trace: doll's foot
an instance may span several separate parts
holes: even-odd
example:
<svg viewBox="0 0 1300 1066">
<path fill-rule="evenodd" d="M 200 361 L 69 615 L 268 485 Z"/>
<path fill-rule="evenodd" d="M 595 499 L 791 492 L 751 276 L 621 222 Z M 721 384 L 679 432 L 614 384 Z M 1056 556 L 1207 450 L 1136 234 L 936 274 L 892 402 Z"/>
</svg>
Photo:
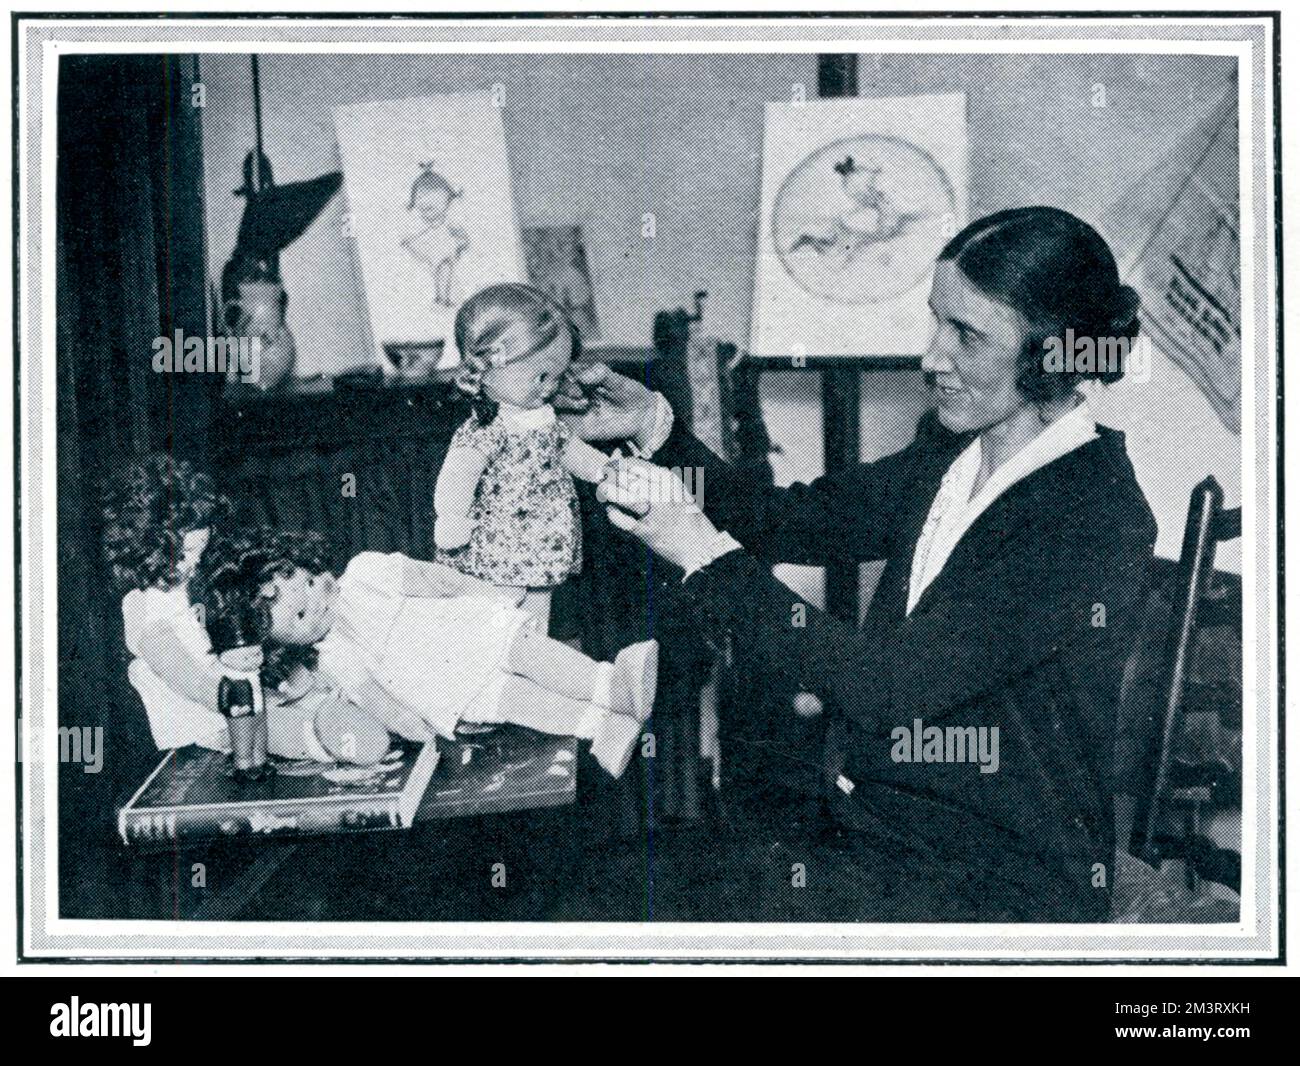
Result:
<svg viewBox="0 0 1300 1066">
<path fill-rule="evenodd" d="M 632 717 L 617 713 L 605 713 L 592 743 L 591 751 L 598 764 L 614 778 L 622 777 L 640 740 L 641 723 Z"/>
<path fill-rule="evenodd" d="M 632 645 L 619 652 L 615 658 L 611 708 L 619 714 L 644 722 L 649 718 L 653 710 L 657 686 L 659 644 L 654 639 Z"/>
</svg>

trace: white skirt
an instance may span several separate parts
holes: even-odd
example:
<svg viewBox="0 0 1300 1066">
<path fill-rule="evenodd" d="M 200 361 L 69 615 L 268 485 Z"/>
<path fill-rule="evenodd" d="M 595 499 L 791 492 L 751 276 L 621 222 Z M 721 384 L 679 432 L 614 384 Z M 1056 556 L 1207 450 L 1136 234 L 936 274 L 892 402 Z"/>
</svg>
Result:
<svg viewBox="0 0 1300 1066">
<path fill-rule="evenodd" d="M 471 704 L 475 704 L 475 719 L 497 709 L 481 705 L 486 698 L 498 699 L 501 686 L 494 683 L 507 671 L 506 660 L 511 645 L 522 627 L 536 625 L 535 616 L 497 600 L 477 597 L 409 599 L 402 604 L 382 651 L 373 665 L 377 681 L 394 697 L 417 712 L 442 736 L 450 738 Z"/>
</svg>

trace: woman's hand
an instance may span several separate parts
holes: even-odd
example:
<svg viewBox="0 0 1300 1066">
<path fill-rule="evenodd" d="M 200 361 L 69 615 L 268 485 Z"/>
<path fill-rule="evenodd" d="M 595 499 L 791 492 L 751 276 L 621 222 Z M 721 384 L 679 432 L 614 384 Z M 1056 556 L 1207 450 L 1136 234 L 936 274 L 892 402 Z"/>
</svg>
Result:
<svg viewBox="0 0 1300 1066">
<path fill-rule="evenodd" d="M 552 400 L 552 404 L 578 438 L 592 442 L 632 440 L 645 442 L 653 431 L 657 406 L 656 393 L 640 383 L 613 371 L 605 364 L 596 363 L 572 368 L 565 378 L 563 387 Z"/>
<path fill-rule="evenodd" d="M 681 479 L 674 472 L 641 460 L 622 459 L 608 465 L 606 478 L 597 489 L 597 498 L 608 503 L 607 514 L 613 525 L 634 535 L 665 560 L 683 569 L 691 569 L 706 559 L 711 545 L 718 536 L 718 530 L 705 515 L 691 496 Z"/>
</svg>

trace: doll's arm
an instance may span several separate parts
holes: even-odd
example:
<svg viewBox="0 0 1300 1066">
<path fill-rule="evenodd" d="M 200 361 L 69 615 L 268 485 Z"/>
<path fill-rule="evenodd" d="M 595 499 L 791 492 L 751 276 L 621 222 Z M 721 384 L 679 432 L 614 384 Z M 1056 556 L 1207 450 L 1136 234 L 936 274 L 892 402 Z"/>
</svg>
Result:
<svg viewBox="0 0 1300 1066">
<path fill-rule="evenodd" d="M 441 563 L 412 559 L 403 555 L 400 559 L 400 579 L 401 591 L 406 596 L 420 598 L 447 598 L 459 596 L 485 597 L 505 600 L 515 606 L 519 605 L 525 593 L 524 589 L 501 589 L 480 578 L 460 572 Z"/>
<path fill-rule="evenodd" d="M 488 457 L 476 449 L 457 445 L 448 451 L 437 480 L 434 498 L 435 520 L 434 534 L 436 546 L 445 550 L 462 547 L 469 541 L 473 528 L 469 515 L 479 484 L 488 463 Z"/>
<path fill-rule="evenodd" d="M 207 663 L 188 649 L 170 625 L 162 622 L 150 628 L 140 639 L 139 648 L 140 656 L 155 674 L 174 691 L 214 712 L 218 710 L 218 697 L 219 679 L 209 671 Z"/>
<path fill-rule="evenodd" d="M 578 479 L 592 483 L 600 483 L 605 475 L 605 469 L 611 461 L 611 457 L 584 441 L 574 437 L 569 440 L 563 453 L 563 463 L 568 472 Z"/>
</svg>

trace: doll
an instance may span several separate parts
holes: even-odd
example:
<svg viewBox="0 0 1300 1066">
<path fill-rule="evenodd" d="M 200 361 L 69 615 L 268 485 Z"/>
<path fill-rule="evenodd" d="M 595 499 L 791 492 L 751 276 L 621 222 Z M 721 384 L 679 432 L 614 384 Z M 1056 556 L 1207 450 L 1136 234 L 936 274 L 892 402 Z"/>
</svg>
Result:
<svg viewBox="0 0 1300 1066">
<path fill-rule="evenodd" d="M 422 163 L 421 172 L 412 185 L 407 211 L 418 212 L 424 226 L 418 233 L 403 239 L 402 246 L 432 274 L 434 281 L 433 308 L 449 308 L 454 306 L 453 291 L 456 264 L 468 249 L 470 242 L 464 229 L 449 221 L 450 208 L 463 194 L 463 190 L 453 188 L 446 178 L 434 170 L 432 163 Z"/>
<path fill-rule="evenodd" d="M 525 590 L 524 607 L 546 624 L 552 589 L 581 569 L 582 553 L 580 512 L 573 477 L 599 484 L 609 457 L 572 435 L 550 406 L 574 358 L 580 354 L 580 338 L 561 307 L 540 289 L 515 282 L 487 287 L 466 301 L 456 316 L 454 334 L 463 361 L 456 384 L 474 398 L 474 414 L 456 431 L 436 483 L 434 504 L 436 559 L 500 587 Z"/>
<path fill-rule="evenodd" d="M 197 580 L 207 584 L 223 571 L 256 576 L 254 602 L 263 615 L 264 651 L 271 670 L 286 660 L 309 664 L 385 727 L 412 739 L 429 739 L 433 733 L 451 739 L 460 723 L 513 723 L 543 732 L 591 740 L 594 758 L 614 777 L 624 772 L 653 706 L 657 680 L 658 644 L 649 640 L 622 650 L 613 663 L 599 663 L 542 633 L 534 616 L 516 607 L 517 600 L 480 581 L 476 594 L 447 595 L 447 591 L 465 587 L 465 576 L 440 564 L 414 560 L 402 555 L 362 552 L 352 559 L 340 577 L 261 550 L 229 552 L 219 543 L 201 561 Z"/>
<path fill-rule="evenodd" d="M 237 670 L 219 662 L 200 614 L 190 603 L 191 579 L 217 524 L 229 519 L 230 502 L 217 492 L 210 477 L 164 453 L 157 453 L 125 468 L 106 486 L 103 497 L 103 545 L 114 586 L 122 593 L 125 643 L 131 656 L 127 677 L 142 700 L 155 744 L 162 750 L 195 744 L 216 750 L 229 750 L 228 722 L 219 712 L 219 690 L 223 676 L 259 667 L 257 663 L 241 663 Z M 270 752 L 288 758 L 315 758 L 327 761 L 346 756 L 343 734 L 349 712 L 339 699 L 297 677 L 292 709 L 287 695 L 273 692 L 266 711 Z M 305 562 L 320 557 L 313 542 L 297 545 Z M 332 755 L 318 737 L 317 726 L 339 751 Z"/>
<path fill-rule="evenodd" d="M 103 500 L 103 547 L 115 588 L 122 594 L 125 643 L 132 658 L 127 677 L 143 701 L 154 740 L 161 750 L 195 743 L 220 750 L 226 747 L 226 722 L 217 712 L 217 691 L 222 674 L 202 625 L 190 609 L 188 582 L 208 541 L 212 525 L 229 515 L 229 504 L 206 475 L 162 452 L 124 468 L 105 488 Z"/>
<path fill-rule="evenodd" d="M 319 537 L 303 534 L 283 534 L 262 528 L 229 535 L 218 529 L 197 568 L 191 584 L 191 596 L 201 606 L 211 644 L 228 676 L 254 681 L 256 690 L 269 689 L 274 695 L 263 726 L 271 736 L 267 745 L 274 753 L 276 736 L 296 730 L 305 754 L 320 761 L 340 760 L 366 765 L 381 761 L 390 748 L 389 728 L 367 710 L 346 699 L 313 671 L 314 658 L 306 654 L 267 654 L 264 646 L 269 638 L 269 619 L 260 602 L 260 591 L 272 567 L 324 569 Z"/>
</svg>

